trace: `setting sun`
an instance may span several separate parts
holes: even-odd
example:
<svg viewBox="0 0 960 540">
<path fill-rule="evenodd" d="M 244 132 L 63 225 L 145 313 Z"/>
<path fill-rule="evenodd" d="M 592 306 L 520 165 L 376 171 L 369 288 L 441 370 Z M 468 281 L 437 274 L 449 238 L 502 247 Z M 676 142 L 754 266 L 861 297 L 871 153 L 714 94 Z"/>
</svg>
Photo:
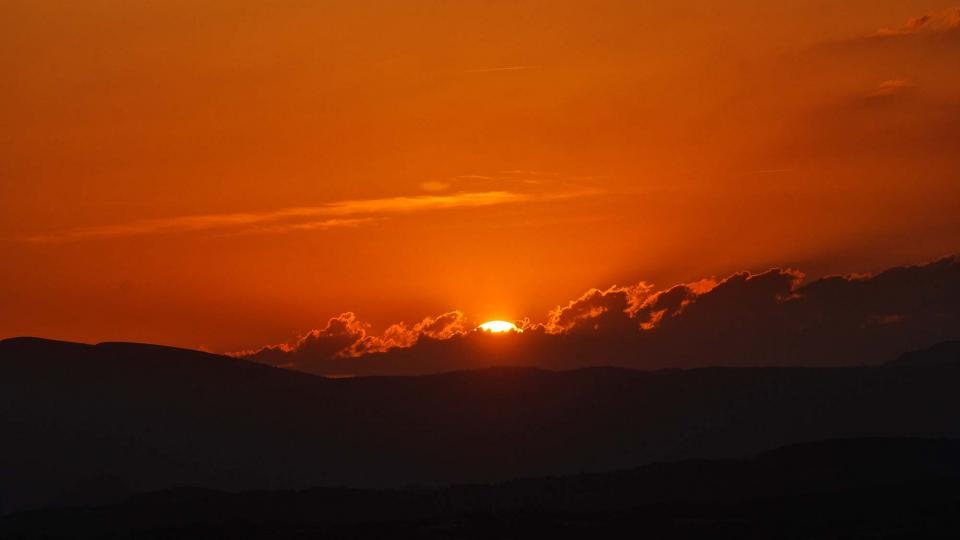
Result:
<svg viewBox="0 0 960 540">
<path fill-rule="evenodd" d="M 493 320 L 481 324 L 478 328 L 486 332 L 495 333 L 504 333 L 513 331 L 518 332 L 521 330 L 514 324 L 506 321 L 498 320 Z"/>
</svg>

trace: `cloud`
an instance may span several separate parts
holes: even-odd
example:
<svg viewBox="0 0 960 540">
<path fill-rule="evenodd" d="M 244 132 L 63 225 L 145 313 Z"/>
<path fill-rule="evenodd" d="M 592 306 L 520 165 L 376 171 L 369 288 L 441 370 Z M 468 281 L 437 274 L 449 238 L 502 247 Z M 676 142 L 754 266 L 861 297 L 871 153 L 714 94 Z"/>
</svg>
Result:
<svg viewBox="0 0 960 540">
<path fill-rule="evenodd" d="M 923 33 L 936 33 L 953 31 L 960 28 L 960 7 L 954 7 L 936 13 L 926 14 L 916 17 L 910 19 L 901 25 L 887 28 L 882 28 L 877 31 L 877 36 L 898 36 L 911 35 Z"/>
<path fill-rule="evenodd" d="M 711 278 L 656 290 L 648 283 L 591 290 L 550 312 L 543 323 L 517 322 L 525 332 L 506 336 L 491 336 L 475 331 L 464 314 L 456 311 L 425 319 L 413 325 L 401 323 L 376 336 L 350 312 L 329 320 L 322 329 L 311 331 L 292 344 L 269 347 L 242 355 L 249 359 L 322 374 L 413 374 L 501 365 L 515 365 L 560 368 L 611 365 L 647 369 L 717 366 L 844 366 L 882 363 L 908 351 L 960 337 L 960 257 L 949 257 L 929 264 L 891 268 L 878 274 L 831 276 L 804 283 L 803 273 L 789 269 L 774 269 L 760 273 L 738 272 L 720 280 Z"/>
<path fill-rule="evenodd" d="M 45 242 L 117 237 L 127 237 L 208 231 L 279 233 L 300 230 L 321 230 L 339 227 L 355 227 L 376 219 L 394 215 L 460 208 L 476 208 L 545 200 L 555 200 L 578 196 L 585 193 L 524 193 L 502 190 L 498 191 L 466 192 L 442 195 L 428 195 L 339 201 L 317 206 L 284 208 L 265 212 L 209 214 L 135 221 L 127 223 L 76 228 L 27 237 L 28 241 Z M 364 220 L 352 216 L 365 216 Z"/>
<path fill-rule="evenodd" d="M 584 184 L 592 184 L 596 177 L 579 175 L 565 175 L 555 172 L 549 172 L 517 169 L 519 170 L 502 170 L 494 172 L 487 172 L 457 175 L 449 178 L 447 182 L 438 183 L 445 186 L 449 183 L 458 183 L 462 182 L 481 183 L 491 189 L 497 189 L 492 186 L 502 186 L 498 189 L 514 189 L 519 186 L 531 189 L 542 189 L 549 185 L 555 188 L 577 189 Z M 420 187 L 426 187 L 422 183 Z"/>
<path fill-rule="evenodd" d="M 402 322 L 390 326 L 379 336 L 370 333 L 370 325 L 359 320 L 353 312 L 346 312 L 328 320 L 325 326 L 308 332 L 293 342 L 266 346 L 256 350 L 236 352 L 230 355 L 280 367 L 310 372 L 329 374 L 349 373 L 349 363 L 342 360 L 374 353 L 385 352 L 395 348 L 407 348 L 416 345 L 420 339 L 446 340 L 463 334 L 472 329 L 463 313 L 459 311 L 452 311 L 440 315 L 427 317 L 412 325 Z"/>
<path fill-rule="evenodd" d="M 381 337 L 376 340 L 376 344 L 373 350 L 380 352 L 399 347 L 410 347 L 416 344 L 419 339 L 423 337 L 439 340 L 449 339 L 462 334 L 472 329 L 464 313 L 457 311 L 451 311 L 435 317 L 428 317 L 410 326 L 403 322 L 390 326 Z"/>
<path fill-rule="evenodd" d="M 585 331 L 592 332 L 611 332 L 620 331 L 626 325 L 630 325 L 629 318 L 625 316 L 649 296 L 652 286 L 644 282 L 631 287 L 612 287 L 605 290 L 591 289 L 579 298 L 569 302 L 566 306 L 558 307 L 549 313 L 547 322 L 542 326 L 544 331 L 551 334 L 570 333 Z"/>
<path fill-rule="evenodd" d="M 882 99 L 902 95 L 912 90 L 915 86 L 908 81 L 903 79 L 892 79 L 881 82 L 878 87 L 867 95 L 867 99 Z"/>
<path fill-rule="evenodd" d="M 255 234 L 277 234 L 300 231 L 323 231 L 338 228 L 354 228 L 369 224 L 378 221 L 378 218 L 356 218 L 338 219 L 331 219 L 311 220 L 293 223 L 257 226 L 229 232 L 221 234 L 228 236 L 232 235 Z"/>
<path fill-rule="evenodd" d="M 948 93 L 956 86 L 956 57 L 960 49 L 960 7 L 940 12 L 918 16 L 902 24 L 880 29 L 870 34 L 853 36 L 816 44 L 797 57 L 783 63 L 782 84 L 797 85 L 797 78 L 816 85 L 828 81 L 833 89 L 844 92 L 856 85 L 869 81 L 908 81 L 913 85 L 920 85 L 925 92 L 934 92 L 938 89 Z"/>
<path fill-rule="evenodd" d="M 263 363 L 311 372 L 319 360 L 360 353 L 362 345 L 367 341 L 368 325 L 358 320 L 353 312 L 346 312 L 328 320 L 323 328 L 312 330 L 299 338 L 291 344 L 270 345 L 254 351 L 243 351 L 232 355 L 247 358 Z"/>
</svg>

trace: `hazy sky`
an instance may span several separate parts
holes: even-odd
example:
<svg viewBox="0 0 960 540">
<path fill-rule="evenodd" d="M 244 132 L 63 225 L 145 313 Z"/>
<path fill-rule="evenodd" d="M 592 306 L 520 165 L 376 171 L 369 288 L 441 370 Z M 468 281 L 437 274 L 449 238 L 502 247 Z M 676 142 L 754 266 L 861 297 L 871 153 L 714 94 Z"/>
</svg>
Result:
<svg viewBox="0 0 960 540">
<path fill-rule="evenodd" d="M 0 10 L 0 336 L 32 335 L 84 341 L 129 340 L 228 350 L 281 342 L 348 310 L 378 328 L 460 308 L 478 322 L 493 318 L 544 318 L 548 310 L 593 287 L 649 281 L 661 286 L 744 270 L 793 265 L 817 274 L 877 270 L 889 265 L 928 260 L 960 248 L 960 8 L 952 2 L 875 0 L 835 1 L 492 1 L 4 0 Z"/>
</svg>

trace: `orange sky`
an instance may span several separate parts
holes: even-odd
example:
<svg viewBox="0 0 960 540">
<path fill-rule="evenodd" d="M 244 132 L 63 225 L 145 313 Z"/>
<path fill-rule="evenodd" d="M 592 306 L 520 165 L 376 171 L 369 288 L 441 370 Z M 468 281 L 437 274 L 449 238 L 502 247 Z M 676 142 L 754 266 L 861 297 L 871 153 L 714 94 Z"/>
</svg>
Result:
<svg viewBox="0 0 960 540">
<path fill-rule="evenodd" d="M 376 327 L 460 308 L 475 320 L 533 318 L 595 286 L 648 281 L 662 285 L 777 265 L 802 267 L 809 275 L 877 269 L 960 251 L 960 14 L 954 1 L 692 1 L 688 3 L 619 1 L 228 1 L 12 0 L 0 5 L 0 336 L 32 335 L 84 341 L 131 340 L 231 351 L 285 341 L 348 309 Z"/>
</svg>

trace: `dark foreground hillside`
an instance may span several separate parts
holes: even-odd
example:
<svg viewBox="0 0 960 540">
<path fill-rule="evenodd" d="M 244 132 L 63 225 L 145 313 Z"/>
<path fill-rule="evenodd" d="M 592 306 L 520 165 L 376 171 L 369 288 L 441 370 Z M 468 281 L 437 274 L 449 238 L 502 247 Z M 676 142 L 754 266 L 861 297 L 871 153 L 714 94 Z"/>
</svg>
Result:
<svg viewBox="0 0 960 540">
<path fill-rule="evenodd" d="M 329 488 L 298 491 L 229 493 L 196 489 L 178 489 L 135 497 L 121 504 L 101 507 L 27 512 L 0 519 L 0 537 L 13 538 L 566 538 L 650 537 L 655 538 L 953 538 L 960 534 L 960 441 L 912 439 L 860 439 L 829 441 L 792 446 L 745 460 L 684 461 L 610 473 L 511 481 L 497 485 L 375 491 Z"/>
<path fill-rule="evenodd" d="M 234 491 L 301 489 L 323 486 L 370 488 L 500 482 L 515 478 L 611 471 L 659 462 L 699 458 L 738 458 L 797 442 L 856 437 L 960 437 L 960 363 L 939 352 L 935 363 L 914 357 L 896 366 L 853 368 L 729 368 L 647 372 L 602 368 L 559 372 L 503 368 L 416 377 L 384 377 L 332 380 L 198 352 L 136 344 L 85 345 L 30 339 L 0 341 L 0 506 L 4 511 L 120 501 L 132 494 L 185 486 Z"/>
</svg>

